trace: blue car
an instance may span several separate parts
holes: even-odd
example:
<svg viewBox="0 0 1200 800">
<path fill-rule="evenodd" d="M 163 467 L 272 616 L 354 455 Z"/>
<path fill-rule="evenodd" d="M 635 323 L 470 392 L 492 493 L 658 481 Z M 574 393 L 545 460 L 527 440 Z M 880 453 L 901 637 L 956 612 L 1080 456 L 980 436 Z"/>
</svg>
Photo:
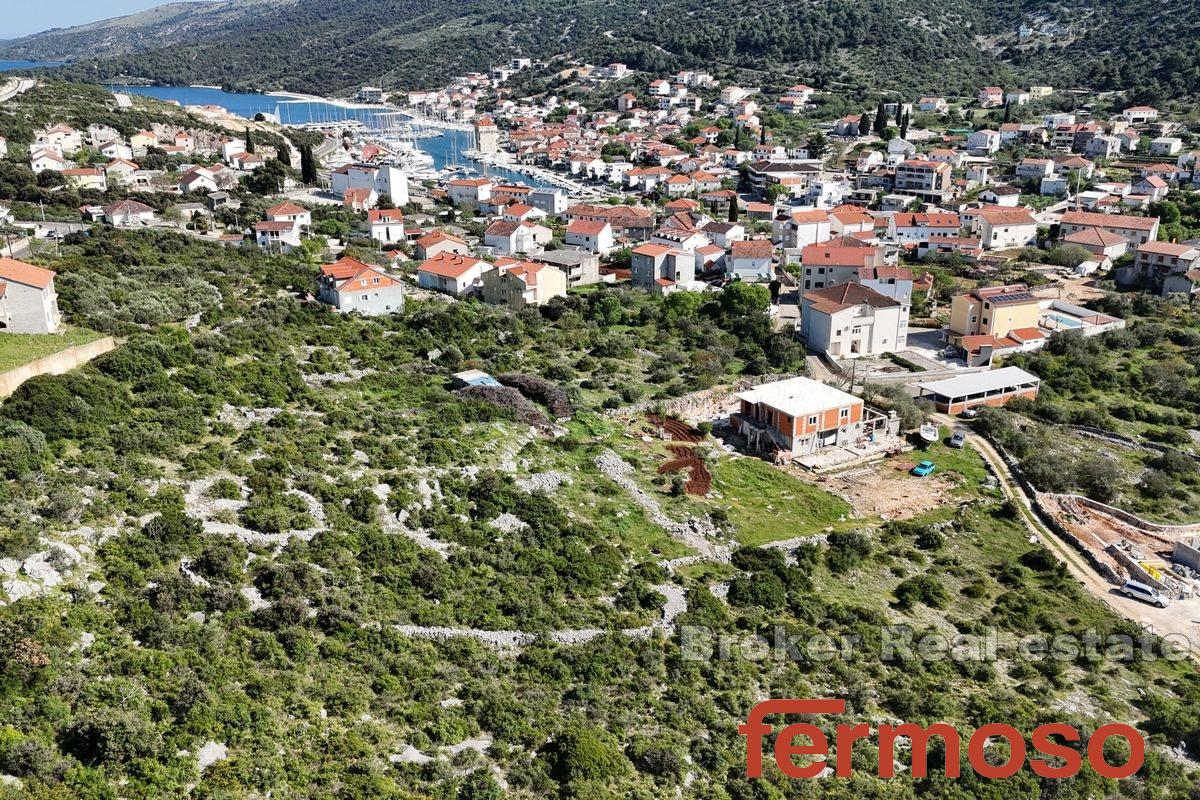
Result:
<svg viewBox="0 0 1200 800">
<path fill-rule="evenodd" d="M 929 475 L 934 472 L 936 468 L 934 462 L 927 460 L 921 462 L 912 469 L 912 474 L 919 477 L 924 477 Z"/>
</svg>

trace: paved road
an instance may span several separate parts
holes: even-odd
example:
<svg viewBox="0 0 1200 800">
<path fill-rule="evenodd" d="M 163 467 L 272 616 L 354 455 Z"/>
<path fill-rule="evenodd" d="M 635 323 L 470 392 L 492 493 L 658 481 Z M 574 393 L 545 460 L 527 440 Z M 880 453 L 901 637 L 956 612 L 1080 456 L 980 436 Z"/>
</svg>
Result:
<svg viewBox="0 0 1200 800">
<path fill-rule="evenodd" d="M 1004 496 L 1015 501 L 1018 505 L 1023 523 L 1031 533 L 1037 536 L 1067 567 L 1069 572 L 1091 593 L 1103 601 L 1116 613 L 1158 635 L 1172 634 L 1176 640 L 1181 636 L 1191 643 L 1190 653 L 1195 660 L 1200 661 L 1200 601 L 1178 601 L 1169 609 L 1157 609 L 1119 594 L 1116 587 L 1092 568 L 1087 559 L 1069 543 L 1057 536 L 1040 521 L 1033 509 L 1029 498 L 1021 488 L 997 450 L 982 436 L 968 432 L 968 442 L 989 464 L 999 480 Z M 967 430 L 960 420 L 945 414 L 933 414 L 933 420 L 954 430 Z"/>
<path fill-rule="evenodd" d="M 29 78 L 14 78 L 9 80 L 0 87 L 0 102 L 6 101 L 32 88 L 36 85 L 36 80 Z"/>
</svg>

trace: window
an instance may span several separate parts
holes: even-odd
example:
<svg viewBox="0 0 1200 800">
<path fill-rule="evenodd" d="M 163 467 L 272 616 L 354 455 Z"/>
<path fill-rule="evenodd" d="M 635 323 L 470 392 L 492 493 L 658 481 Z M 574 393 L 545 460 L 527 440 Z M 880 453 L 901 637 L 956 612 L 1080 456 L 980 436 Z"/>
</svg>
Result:
<svg viewBox="0 0 1200 800">
<path fill-rule="evenodd" d="M 818 421 L 818 417 L 814 415 L 808 418 L 808 425 L 816 425 Z"/>
<path fill-rule="evenodd" d="M 842 408 L 839 415 L 841 419 L 845 419 L 849 417 L 850 410 L 847 408 Z"/>
<path fill-rule="evenodd" d="M 372 284 L 377 285 L 381 282 L 379 277 L 375 277 L 373 278 L 372 279 Z"/>
<path fill-rule="evenodd" d="M 367 294 L 363 294 L 362 296 L 361 294 L 361 300 L 364 301 L 368 301 L 369 298 Z"/>
</svg>

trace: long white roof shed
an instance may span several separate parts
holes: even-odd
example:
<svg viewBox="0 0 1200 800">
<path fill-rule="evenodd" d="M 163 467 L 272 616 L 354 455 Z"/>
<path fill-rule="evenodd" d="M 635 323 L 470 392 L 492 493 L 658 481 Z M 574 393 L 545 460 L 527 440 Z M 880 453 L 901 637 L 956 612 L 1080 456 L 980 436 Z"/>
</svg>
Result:
<svg viewBox="0 0 1200 800">
<path fill-rule="evenodd" d="M 1030 389 L 1038 387 L 1041 381 L 1038 377 L 1017 367 L 1010 366 L 997 369 L 963 375 L 941 380 L 918 384 L 921 396 L 932 395 L 944 398 L 946 402 L 958 402 L 1011 392 L 1023 389 Z"/>
</svg>

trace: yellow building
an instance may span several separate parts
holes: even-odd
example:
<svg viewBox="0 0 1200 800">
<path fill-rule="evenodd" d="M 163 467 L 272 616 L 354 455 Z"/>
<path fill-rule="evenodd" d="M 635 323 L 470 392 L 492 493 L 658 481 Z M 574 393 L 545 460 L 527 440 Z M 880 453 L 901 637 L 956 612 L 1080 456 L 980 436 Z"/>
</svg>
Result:
<svg viewBox="0 0 1200 800">
<path fill-rule="evenodd" d="M 136 150 L 157 146 L 158 142 L 157 136 L 152 131 L 141 131 L 130 137 L 130 147 Z"/>
<path fill-rule="evenodd" d="M 513 310 L 520 310 L 528 306 L 542 305 L 555 297 L 565 297 L 567 292 L 567 278 L 565 273 L 555 267 L 534 262 L 501 259 L 496 262 L 496 268 L 483 273 L 482 298 L 486 303 L 507 306 Z"/>
<path fill-rule="evenodd" d="M 949 335 L 951 344 L 961 347 L 963 336 L 992 336 L 1000 340 L 1013 331 L 1030 328 L 1037 329 L 1041 312 L 1038 300 L 1023 283 L 978 289 L 956 297 L 952 301 Z"/>
</svg>

